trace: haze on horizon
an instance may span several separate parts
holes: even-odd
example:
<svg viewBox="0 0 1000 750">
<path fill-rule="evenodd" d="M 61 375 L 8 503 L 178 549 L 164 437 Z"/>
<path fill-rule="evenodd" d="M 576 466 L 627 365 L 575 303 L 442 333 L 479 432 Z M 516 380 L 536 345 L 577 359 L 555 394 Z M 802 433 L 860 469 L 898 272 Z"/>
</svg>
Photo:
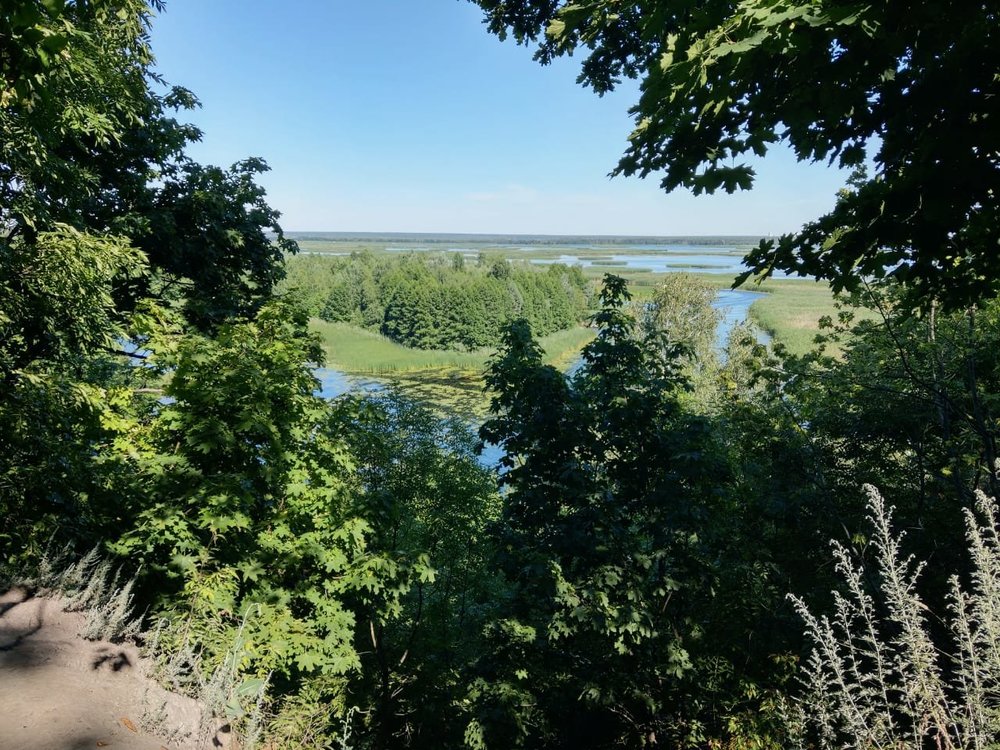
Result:
<svg viewBox="0 0 1000 750">
<path fill-rule="evenodd" d="M 370 0 L 360 3 L 296 0 L 278 5 L 262 0 L 185 3 L 174 0 L 153 24 L 152 41 L 160 72 L 168 82 L 194 90 L 204 107 L 180 116 L 204 129 L 204 140 L 190 151 L 196 160 L 225 165 L 248 156 L 263 156 L 273 170 L 261 179 L 286 231 L 305 232 L 647 236 L 769 236 L 791 231 L 828 210 L 847 176 L 824 165 L 799 164 L 785 147 L 756 162 L 757 180 L 752 192 L 696 197 L 682 190 L 666 196 L 658 187 L 658 177 L 609 179 L 633 126 L 628 110 L 639 96 L 631 80 L 603 99 L 575 83 L 578 59 L 561 60 L 546 68 L 536 65 L 528 49 L 500 42 L 485 32 L 478 7 L 454 0 Z"/>
</svg>

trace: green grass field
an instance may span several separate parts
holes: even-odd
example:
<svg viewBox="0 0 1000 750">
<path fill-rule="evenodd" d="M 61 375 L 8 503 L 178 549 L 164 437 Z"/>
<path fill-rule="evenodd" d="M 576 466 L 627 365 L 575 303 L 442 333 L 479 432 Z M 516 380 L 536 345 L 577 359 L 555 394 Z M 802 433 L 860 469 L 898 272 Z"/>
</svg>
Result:
<svg viewBox="0 0 1000 750">
<path fill-rule="evenodd" d="M 815 336 L 820 332 L 819 321 L 821 317 L 828 316 L 836 320 L 839 310 L 834 296 L 827 283 L 802 279 L 780 279 L 766 281 L 758 287 L 746 287 L 752 290 L 766 292 L 767 296 L 754 302 L 750 309 L 750 317 L 759 327 L 771 334 L 775 341 L 782 343 L 792 354 L 802 354 L 813 348 Z M 875 316 L 870 311 L 854 309 L 856 321 Z"/>
<path fill-rule="evenodd" d="M 819 321 L 823 316 L 836 317 L 837 311 L 834 297 L 827 284 L 808 280 L 768 280 L 758 287 L 748 286 L 750 290 L 763 292 L 767 295 L 751 304 L 750 317 L 757 326 L 769 333 L 776 342 L 781 342 L 792 354 L 802 354 L 813 348 L 815 336 L 820 332 Z"/>
<path fill-rule="evenodd" d="M 379 334 L 343 323 L 331 323 L 313 318 L 311 328 L 319 334 L 330 365 L 348 373 L 384 375 L 394 375 L 424 371 L 461 371 L 480 374 L 494 350 L 486 349 L 471 352 L 460 352 L 441 350 L 421 350 L 403 346 Z M 576 327 L 539 338 L 539 342 L 545 351 L 545 361 L 558 367 L 568 366 L 582 347 L 595 336 L 588 328 Z"/>
<path fill-rule="evenodd" d="M 426 403 L 443 415 L 461 415 L 471 420 L 483 421 L 488 415 L 489 399 L 484 392 L 483 374 L 493 349 L 485 349 L 474 352 L 462 352 L 412 349 L 398 344 L 379 334 L 346 324 L 312 319 L 311 328 L 320 335 L 327 358 L 327 364 L 349 374 L 374 375 L 407 394 Z M 594 337 L 594 332 L 582 326 L 540 337 L 546 363 L 565 370 L 578 355 L 581 348 Z"/>
</svg>

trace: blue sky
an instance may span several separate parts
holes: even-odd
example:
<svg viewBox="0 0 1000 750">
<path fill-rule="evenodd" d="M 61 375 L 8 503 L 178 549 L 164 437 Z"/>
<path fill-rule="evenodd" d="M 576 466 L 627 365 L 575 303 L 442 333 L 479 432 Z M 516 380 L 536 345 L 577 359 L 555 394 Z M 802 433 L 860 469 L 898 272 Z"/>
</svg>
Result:
<svg viewBox="0 0 1000 750">
<path fill-rule="evenodd" d="M 205 130 L 204 141 L 190 149 L 194 159 L 224 166 L 246 156 L 263 156 L 273 170 L 261 179 L 287 230 L 654 235 L 727 234 L 774 234 L 792 230 L 829 209 L 845 175 L 821 165 L 802 165 L 782 148 L 756 164 L 759 176 L 753 192 L 697 198 L 683 191 L 665 195 L 653 179 L 607 178 L 624 149 L 633 124 L 627 110 L 637 97 L 637 85 L 629 82 L 603 99 L 576 84 L 577 62 L 571 58 L 543 68 L 532 61 L 530 50 L 488 35 L 477 7 L 462 0 L 171 0 L 154 24 L 151 37 L 160 72 L 171 83 L 187 86 L 202 100 L 202 109 L 185 117 Z"/>
</svg>

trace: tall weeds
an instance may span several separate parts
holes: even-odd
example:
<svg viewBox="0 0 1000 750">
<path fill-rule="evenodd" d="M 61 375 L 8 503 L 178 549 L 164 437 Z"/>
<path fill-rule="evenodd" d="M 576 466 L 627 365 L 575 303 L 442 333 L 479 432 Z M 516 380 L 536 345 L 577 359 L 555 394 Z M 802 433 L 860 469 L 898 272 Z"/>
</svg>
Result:
<svg viewBox="0 0 1000 750">
<path fill-rule="evenodd" d="M 946 619 L 948 642 L 942 646 L 932 635 L 932 614 L 917 591 L 923 564 L 902 553 L 903 534 L 892 532 L 892 511 L 874 488 L 868 487 L 868 517 L 874 537 L 876 591 L 865 584 L 869 577 L 841 544 L 833 543 L 836 566 L 845 584 L 843 592 L 835 592 L 833 614 L 817 617 L 801 599 L 792 597 L 813 647 L 802 673 L 804 692 L 789 713 L 789 725 L 797 747 L 903 750 L 922 748 L 984 750 L 997 747 L 1000 740 L 1000 541 L 996 503 L 979 493 L 975 509 L 965 511 L 972 570 L 967 592 L 953 575 Z"/>
</svg>

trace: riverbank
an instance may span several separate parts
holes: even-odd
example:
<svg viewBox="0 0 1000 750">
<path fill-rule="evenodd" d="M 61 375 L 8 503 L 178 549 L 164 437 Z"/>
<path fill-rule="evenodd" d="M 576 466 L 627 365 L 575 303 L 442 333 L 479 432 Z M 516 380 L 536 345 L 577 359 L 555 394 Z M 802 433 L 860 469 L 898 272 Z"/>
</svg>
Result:
<svg viewBox="0 0 1000 750">
<path fill-rule="evenodd" d="M 319 334 L 329 365 L 345 372 L 353 374 L 390 376 L 429 370 L 441 370 L 471 372 L 482 372 L 495 350 L 489 347 L 469 352 L 418 349 L 403 346 L 378 333 L 345 323 L 333 323 L 314 318 L 310 322 L 310 328 Z M 592 329 L 581 326 L 539 337 L 546 363 L 557 367 L 566 366 L 573 360 L 580 349 L 594 337 Z"/>
<path fill-rule="evenodd" d="M 828 284 L 805 279 L 773 279 L 757 287 L 766 294 L 752 306 L 750 312 L 751 318 L 756 325 L 770 334 L 775 341 L 784 345 L 788 352 L 798 355 L 804 354 L 814 348 L 816 335 L 821 332 L 820 320 L 826 316 L 836 321 L 841 309 Z M 851 308 L 855 321 L 875 318 L 873 311 L 859 308 Z"/>
<path fill-rule="evenodd" d="M 458 352 L 410 349 L 370 331 L 342 323 L 329 323 L 314 318 L 310 327 L 320 335 L 327 358 L 326 367 L 316 370 L 322 396 L 330 398 L 349 392 L 377 392 L 391 387 L 426 403 L 445 414 L 462 416 L 477 423 L 487 416 L 489 398 L 485 395 L 483 374 L 494 351 L 487 348 L 476 352 Z M 579 352 L 594 336 L 592 329 L 579 327 L 540 338 L 545 362 L 561 370 L 570 370 L 579 359 Z M 764 298 L 762 293 L 721 288 L 715 304 L 722 314 L 717 340 L 721 349 L 730 329 L 748 318 L 752 305 Z"/>
<path fill-rule="evenodd" d="M 648 299 L 667 274 L 684 271 L 722 291 L 730 290 L 734 280 L 744 269 L 741 259 L 758 241 L 750 237 L 652 238 L 534 237 L 471 235 L 366 235 L 327 233 L 305 233 L 295 236 L 304 255 L 347 256 L 357 252 L 394 255 L 402 253 L 443 253 L 463 256 L 466 263 L 478 263 L 481 256 L 504 258 L 512 262 L 544 266 L 555 262 L 579 266 L 584 275 L 597 283 L 608 272 L 627 278 L 634 300 Z M 749 282 L 734 293 L 747 292 L 762 294 L 749 308 L 748 319 L 793 354 L 803 354 L 811 348 L 823 316 L 837 317 L 838 309 L 828 284 L 810 279 L 779 276 L 758 285 Z M 357 337 L 352 331 L 318 327 L 327 345 L 328 360 L 345 372 L 383 375 L 432 369 L 482 371 L 489 352 L 431 352 L 403 347 L 368 331 Z M 580 339 L 564 349 L 575 352 L 587 342 Z"/>
</svg>

